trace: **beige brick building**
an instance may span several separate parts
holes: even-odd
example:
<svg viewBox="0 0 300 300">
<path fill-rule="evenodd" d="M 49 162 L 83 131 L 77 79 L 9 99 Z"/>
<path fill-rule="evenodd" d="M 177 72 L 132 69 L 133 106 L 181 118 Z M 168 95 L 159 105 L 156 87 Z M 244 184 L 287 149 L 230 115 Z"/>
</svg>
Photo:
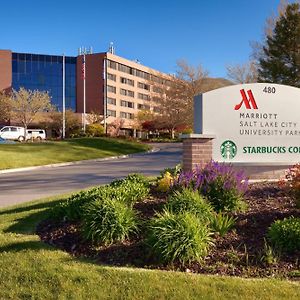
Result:
<svg viewBox="0 0 300 300">
<path fill-rule="evenodd" d="M 136 127 L 136 117 L 139 111 L 145 110 L 159 114 L 159 107 L 158 100 L 160 96 L 160 91 L 159 87 L 169 83 L 171 76 L 157 71 L 141 64 L 135 61 L 131 61 L 108 52 L 106 53 L 92 54 L 86 55 L 85 62 L 86 60 L 86 112 L 95 111 L 107 116 L 106 121 L 108 125 L 117 119 L 123 119 L 124 123 L 123 128 L 129 132 L 126 133 L 132 133 Z M 77 112 L 83 112 L 83 82 L 80 76 L 81 69 L 77 67 Z M 82 56 L 78 56 L 78 61 L 82 60 Z"/>
</svg>

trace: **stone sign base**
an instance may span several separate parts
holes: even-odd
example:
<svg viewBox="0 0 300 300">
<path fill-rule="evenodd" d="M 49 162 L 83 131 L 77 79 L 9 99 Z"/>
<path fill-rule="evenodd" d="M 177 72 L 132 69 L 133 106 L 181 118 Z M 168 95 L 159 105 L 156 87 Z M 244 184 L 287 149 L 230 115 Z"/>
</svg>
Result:
<svg viewBox="0 0 300 300">
<path fill-rule="evenodd" d="M 181 135 L 181 137 L 183 140 L 183 167 L 184 171 L 189 171 L 195 169 L 197 165 L 203 166 L 207 163 L 212 160 L 212 142 L 215 137 L 214 135 L 194 134 Z M 286 164 L 266 163 L 232 163 L 234 169 L 244 171 L 246 175 L 251 180 L 278 180 L 284 178 L 285 172 L 291 165 Z"/>
<path fill-rule="evenodd" d="M 184 135 L 180 135 L 183 140 L 183 167 L 184 171 L 195 169 L 196 165 L 204 165 L 209 162 L 212 158 L 212 140 L 216 137 L 212 135 L 192 134 L 188 134 Z"/>
</svg>

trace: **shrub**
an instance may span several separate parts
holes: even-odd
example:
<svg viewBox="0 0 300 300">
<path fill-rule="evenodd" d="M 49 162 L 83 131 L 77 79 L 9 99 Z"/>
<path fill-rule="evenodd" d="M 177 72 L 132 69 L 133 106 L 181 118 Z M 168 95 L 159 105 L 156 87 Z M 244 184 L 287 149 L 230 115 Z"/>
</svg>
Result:
<svg viewBox="0 0 300 300">
<path fill-rule="evenodd" d="M 65 218 L 69 220 L 81 220 L 82 216 L 82 209 L 85 204 L 100 196 L 100 194 L 102 194 L 106 188 L 105 186 L 101 187 L 98 187 L 90 189 L 86 191 L 82 191 L 74 194 L 69 197 L 65 200 L 61 201 L 58 206 L 57 206 L 52 209 L 51 216 L 54 218 Z"/>
<path fill-rule="evenodd" d="M 157 187 L 159 191 L 165 192 L 169 191 L 175 180 L 178 176 L 180 173 L 182 169 L 182 165 L 181 164 L 177 164 L 174 168 L 167 168 L 162 171 L 157 179 Z"/>
<path fill-rule="evenodd" d="M 163 176 L 163 177 L 158 180 L 158 182 L 157 189 L 162 192 L 167 192 L 172 184 L 174 180 L 173 176 L 168 172 L 166 172 Z"/>
<path fill-rule="evenodd" d="M 125 240 L 133 233 L 137 232 L 137 219 L 134 211 L 121 201 L 117 201 L 118 199 L 101 198 L 84 205 L 82 233 L 85 238 L 95 244 L 101 243 L 105 245 L 109 245 L 116 242 L 121 242 Z"/>
<path fill-rule="evenodd" d="M 212 244 L 211 233 L 209 229 L 205 224 L 201 223 L 197 217 L 188 212 L 176 214 L 166 211 L 153 218 L 150 222 L 149 230 L 148 234 L 147 241 L 160 260 L 168 263 L 178 261 L 183 264 L 193 261 L 200 261 L 207 253 L 210 245 Z"/>
<path fill-rule="evenodd" d="M 176 177 L 180 174 L 182 170 L 182 166 L 181 164 L 177 164 L 175 167 L 171 168 L 166 168 L 161 172 L 161 176 L 162 178 L 164 174 L 168 172 L 172 177 Z"/>
<path fill-rule="evenodd" d="M 268 232 L 268 237 L 270 241 L 278 250 L 286 252 L 292 252 L 300 250 L 300 218 L 290 217 L 283 220 L 277 220 L 269 227 Z"/>
<path fill-rule="evenodd" d="M 214 232 L 218 234 L 222 237 L 231 229 L 232 229 L 235 224 L 236 220 L 236 218 L 232 217 L 222 213 L 218 213 L 213 215 L 210 220 L 210 226 L 213 231 Z"/>
<path fill-rule="evenodd" d="M 140 183 L 146 186 L 147 187 L 149 186 L 149 182 L 146 177 L 140 174 L 134 173 L 135 174 L 130 174 L 126 177 L 123 179 L 117 179 L 111 182 L 110 186 L 116 187 L 121 185 L 125 182 L 136 183 Z"/>
<path fill-rule="evenodd" d="M 280 253 L 274 249 L 271 245 L 268 244 L 265 238 L 264 239 L 264 246 L 263 248 L 258 255 L 259 261 L 264 264 L 267 265 L 272 265 L 277 263 L 280 259 Z"/>
<path fill-rule="evenodd" d="M 100 137 L 104 135 L 104 127 L 100 124 L 90 124 L 86 126 L 86 134 L 87 136 L 96 137 Z"/>
<path fill-rule="evenodd" d="M 191 188 L 198 191 L 205 196 L 206 196 L 216 211 L 236 211 L 243 207 L 243 196 L 247 188 L 247 181 L 243 173 L 244 172 L 235 172 L 231 165 L 212 161 L 203 168 L 198 168 L 191 172 L 181 172 L 177 179 L 173 185 L 173 189 Z"/>
<path fill-rule="evenodd" d="M 135 203 L 144 199 L 148 196 L 150 191 L 149 184 L 148 180 L 143 176 L 138 174 L 129 174 L 125 179 L 121 179 L 113 181 L 110 185 L 110 186 L 112 190 L 112 195 L 121 194 L 126 204 L 132 207 Z"/>
<path fill-rule="evenodd" d="M 207 224 L 211 218 L 213 213 L 213 209 L 199 193 L 198 191 L 194 191 L 190 189 L 183 189 L 180 191 L 174 191 L 168 198 L 166 205 L 167 210 L 174 213 L 178 213 L 187 211 L 197 216 L 200 220 L 205 222 Z"/>
<path fill-rule="evenodd" d="M 143 175 L 133 174 L 128 176 L 124 179 L 114 181 L 109 185 L 92 188 L 86 191 L 82 191 L 78 193 L 72 195 L 67 199 L 62 201 L 59 205 L 52 209 L 51 216 L 54 218 L 65 218 L 69 220 L 81 220 L 82 216 L 83 206 L 87 203 L 92 201 L 96 199 L 106 199 L 104 198 L 117 199 L 122 202 L 123 202 L 130 206 L 148 196 L 149 192 L 149 184 L 147 180 Z"/>
<path fill-rule="evenodd" d="M 286 174 L 286 178 L 287 184 L 290 189 L 293 196 L 295 198 L 296 204 L 297 207 L 300 208 L 300 163 L 298 163 L 290 168 L 287 172 Z"/>
</svg>

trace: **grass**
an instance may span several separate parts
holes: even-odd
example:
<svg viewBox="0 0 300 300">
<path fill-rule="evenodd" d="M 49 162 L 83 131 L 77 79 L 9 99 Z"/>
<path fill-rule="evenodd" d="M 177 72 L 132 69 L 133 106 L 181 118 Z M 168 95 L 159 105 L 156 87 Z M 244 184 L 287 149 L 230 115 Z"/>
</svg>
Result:
<svg viewBox="0 0 300 300">
<path fill-rule="evenodd" d="M 142 144 L 118 139 L 104 138 L 81 138 L 62 141 L 39 143 L 27 143 L 5 144 L 0 144 L 0 169 L 6 169 L 24 167 L 43 165 L 57 163 L 83 160 L 101 158 L 112 156 L 128 154 L 144 151 L 150 148 L 149 146 Z"/>
<path fill-rule="evenodd" d="M 0 210 L 0 299 L 134 299 L 246 299 L 287 299 L 291 300 L 300 298 L 300 283 L 271 279 L 245 279 L 225 277 L 197 275 L 186 273 L 111 267 L 98 265 L 92 261 L 81 259 L 75 259 L 68 254 L 42 243 L 35 234 L 35 228 L 38 222 L 47 217 L 47 210 L 58 202 L 59 197 L 55 197 L 20 205 Z"/>
</svg>

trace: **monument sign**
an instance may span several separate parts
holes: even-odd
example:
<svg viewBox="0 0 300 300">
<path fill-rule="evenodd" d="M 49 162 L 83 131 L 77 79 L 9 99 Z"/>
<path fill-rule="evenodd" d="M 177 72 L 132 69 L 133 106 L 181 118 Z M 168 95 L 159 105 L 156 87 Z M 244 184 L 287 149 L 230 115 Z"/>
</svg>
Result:
<svg viewBox="0 0 300 300">
<path fill-rule="evenodd" d="M 212 152 L 212 158 L 217 161 L 222 161 L 234 163 L 279 163 L 292 164 L 300 161 L 300 89 L 288 86 L 274 84 L 258 83 L 253 84 L 244 84 L 231 86 L 211 91 L 195 97 L 194 110 L 194 132 L 198 134 L 215 136 L 212 142 L 213 147 Z"/>
</svg>

